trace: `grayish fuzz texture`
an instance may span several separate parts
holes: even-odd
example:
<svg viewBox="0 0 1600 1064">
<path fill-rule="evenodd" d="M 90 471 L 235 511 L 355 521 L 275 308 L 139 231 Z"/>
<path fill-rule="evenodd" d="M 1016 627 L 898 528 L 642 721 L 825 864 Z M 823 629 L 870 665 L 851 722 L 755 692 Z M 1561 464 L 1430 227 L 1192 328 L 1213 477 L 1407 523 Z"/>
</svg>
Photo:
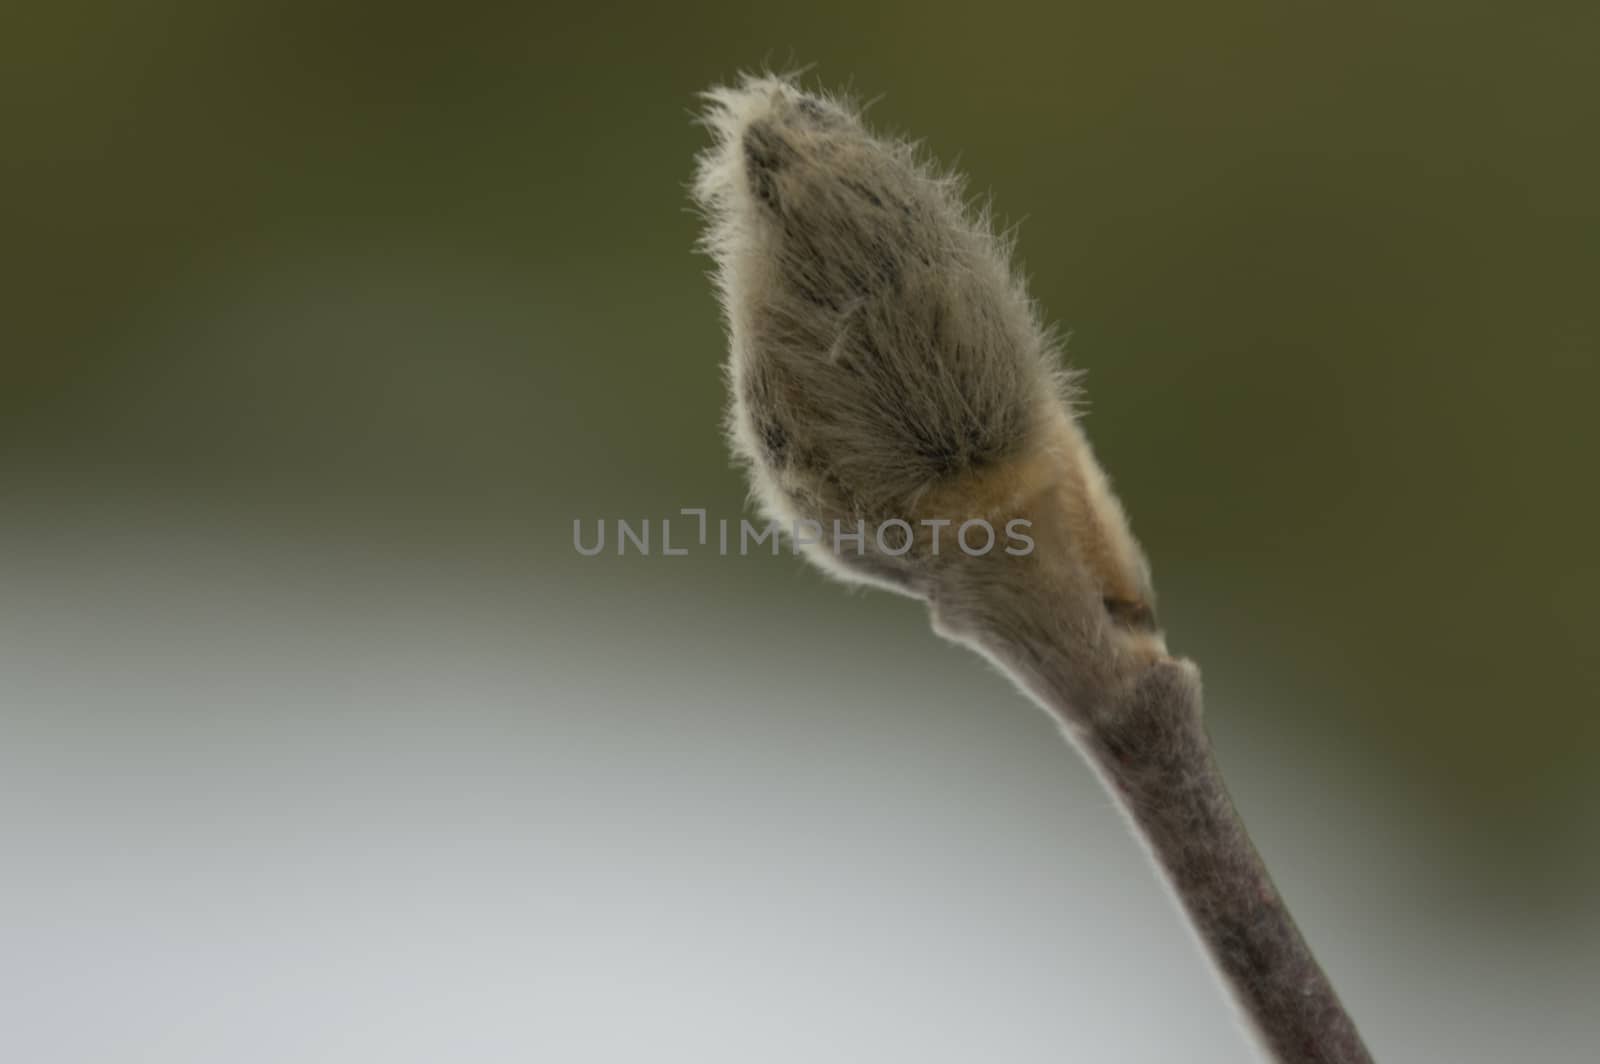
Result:
<svg viewBox="0 0 1600 1064">
<path fill-rule="evenodd" d="M 701 159 L 695 190 L 709 221 L 705 245 L 713 257 L 730 335 L 730 435 L 767 513 L 785 521 L 907 518 L 934 484 L 994 466 L 1026 449 L 1069 392 L 1056 347 L 1008 264 L 1008 248 L 991 234 L 987 218 L 967 212 L 957 179 L 933 171 L 910 145 L 873 137 L 848 106 L 769 76 L 711 92 L 705 119 L 716 141 Z"/>
</svg>

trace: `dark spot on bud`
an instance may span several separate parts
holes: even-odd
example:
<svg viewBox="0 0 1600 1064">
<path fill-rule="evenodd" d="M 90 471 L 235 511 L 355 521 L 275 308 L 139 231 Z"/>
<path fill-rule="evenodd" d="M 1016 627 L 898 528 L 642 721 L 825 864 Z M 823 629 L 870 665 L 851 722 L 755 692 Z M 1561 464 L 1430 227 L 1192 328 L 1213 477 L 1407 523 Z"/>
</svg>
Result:
<svg viewBox="0 0 1600 1064">
<path fill-rule="evenodd" d="M 795 158 L 794 150 L 768 122 L 754 122 L 746 129 L 742 143 L 748 180 L 754 196 L 773 210 L 780 209 L 777 182 L 777 177 Z"/>
<path fill-rule="evenodd" d="M 785 463 L 789 445 L 788 434 L 781 424 L 774 420 L 765 420 L 759 423 L 759 433 L 762 447 L 767 462 L 774 467 L 782 467 Z"/>
<path fill-rule="evenodd" d="M 819 102 L 812 98 L 803 96 L 796 103 L 797 110 L 806 117 L 818 121 L 824 121 L 829 117 L 827 112 Z"/>
<path fill-rule="evenodd" d="M 1112 619 L 1122 626 L 1136 631 L 1153 632 L 1158 628 L 1156 615 L 1153 609 L 1146 603 L 1111 597 L 1103 598 L 1103 606 Z"/>
<path fill-rule="evenodd" d="M 845 187 L 870 202 L 875 207 L 882 208 L 884 204 L 882 198 L 868 186 L 862 182 L 851 179 L 845 179 L 841 182 Z"/>
</svg>

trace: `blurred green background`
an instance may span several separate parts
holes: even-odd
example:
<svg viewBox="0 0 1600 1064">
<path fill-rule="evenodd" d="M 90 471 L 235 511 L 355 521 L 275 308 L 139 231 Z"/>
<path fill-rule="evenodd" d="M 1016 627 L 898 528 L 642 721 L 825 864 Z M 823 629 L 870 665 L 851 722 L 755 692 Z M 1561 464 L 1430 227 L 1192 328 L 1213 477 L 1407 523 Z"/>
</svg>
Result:
<svg viewBox="0 0 1600 1064">
<path fill-rule="evenodd" d="M 692 124 L 697 92 L 746 70 L 808 66 L 810 82 L 871 99 L 874 125 L 920 138 L 1020 229 L 1019 256 L 1089 390 L 1088 429 L 1154 562 L 1170 644 L 1205 667 L 1211 723 L 1248 820 L 1289 799 L 1316 816 L 1318 771 L 1337 776 L 1364 816 L 1334 865 L 1360 880 L 1364 831 L 1400 830 L 1390 849 L 1425 853 L 1418 905 L 1461 912 L 1462 925 L 1559 935 L 1600 921 L 1600 656 L 1596 401 L 1600 263 L 1600 8 L 1579 3 L 1193 4 L 377 5 L 323 2 L 17 5 L 0 17 L 0 239 L 6 276 L 0 343 L 0 581 L 88 625 L 110 594 L 130 610 L 169 583 L 335 578 L 384 558 L 368 616 L 427 588 L 445 600 L 537 603 L 556 623 L 504 638 L 536 657 L 589 649 L 596 674 L 662 656 L 708 674 L 729 666 L 718 644 L 633 626 L 606 647 L 607 617 L 659 616 L 722 631 L 724 614 L 789 638 L 848 623 L 863 640 L 829 647 L 915 704 L 941 686 L 893 688 L 896 670 L 970 671 L 1008 718 L 1025 712 L 1008 689 L 930 637 L 892 654 L 872 642 L 922 638 L 920 610 L 880 595 L 846 597 L 791 558 L 584 559 L 570 547 L 573 519 L 662 518 L 687 505 L 737 517 L 745 491 L 719 437 L 723 337 L 685 188 L 705 133 Z M 1318 846 L 1286 826 L 1264 844 L 1288 880 Z M 1372 886 L 1338 920 L 1383 931 L 1385 887 Z M 12 636 L 44 654 L 69 632 L 16 613 Z M 0 712 L 48 728 L 49 706 L 15 688 Z M 204 615 L 223 627 L 249 600 Z M 195 569 L 195 542 L 221 558 Z"/>
</svg>

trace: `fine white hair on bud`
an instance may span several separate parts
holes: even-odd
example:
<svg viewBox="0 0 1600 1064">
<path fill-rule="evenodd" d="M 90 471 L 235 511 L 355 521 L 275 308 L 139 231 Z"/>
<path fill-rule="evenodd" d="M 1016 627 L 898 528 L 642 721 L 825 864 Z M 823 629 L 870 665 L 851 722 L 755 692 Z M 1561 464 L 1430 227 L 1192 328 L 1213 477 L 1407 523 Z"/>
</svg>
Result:
<svg viewBox="0 0 1600 1064">
<path fill-rule="evenodd" d="M 729 335 L 729 433 L 735 453 L 747 465 L 755 495 L 769 515 L 788 525 L 798 520 L 878 523 L 930 514 L 951 520 L 1040 518 L 1074 540 L 1075 564 L 1094 572 L 1074 582 L 1141 615 L 1149 611 L 1143 559 L 1071 413 L 1072 386 L 1056 343 L 1010 264 L 1010 245 L 994 233 L 987 211 L 969 207 L 959 178 L 934 168 L 911 143 L 874 135 L 847 100 L 803 90 L 790 78 L 767 75 L 708 91 L 703 119 L 713 139 L 699 159 L 694 191 L 708 224 L 702 246 L 712 257 Z M 952 566 L 933 558 L 920 528 L 910 549 L 841 554 L 813 547 L 810 556 L 835 574 L 932 598 L 935 572 Z M 989 579 L 1024 578 L 990 569 Z"/>
<path fill-rule="evenodd" d="M 737 452 L 750 465 L 758 495 L 769 509 L 787 517 L 900 516 L 935 482 L 988 467 L 1020 452 L 1067 386 L 1056 348 L 1008 264 L 1008 248 L 963 204 L 959 180 L 932 170 L 909 144 L 875 137 L 846 103 L 801 91 L 788 79 L 761 76 L 709 92 L 705 120 L 716 140 L 700 159 L 695 191 L 710 223 L 704 246 L 712 254 L 730 335 L 731 435 Z"/>
</svg>

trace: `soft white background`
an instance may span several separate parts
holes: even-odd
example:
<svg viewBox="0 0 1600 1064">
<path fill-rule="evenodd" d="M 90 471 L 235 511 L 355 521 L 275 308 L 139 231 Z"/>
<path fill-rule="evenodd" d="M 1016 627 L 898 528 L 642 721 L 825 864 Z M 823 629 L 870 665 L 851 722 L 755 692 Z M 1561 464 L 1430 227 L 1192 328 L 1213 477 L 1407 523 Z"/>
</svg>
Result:
<svg viewBox="0 0 1600 1064">
<path fill-rule="evenodd" d="M 1179 919 L 1097 783 L 1044 717 L 976 659 L 935 640 L 914 604 L 830 588 L 791 559 L 568 561 L 536 579 L 447 556 L 385 555 L 368 544 L 280 540 L 224 528 L 169 527 L 113 505 L 19 524 L 4 545 L 5 610 L 0 615 L 0 1058 L 44 1064 L 314 1061 L 811 1062 L 1242 1061 L 1248 1048 Z M 1211 722 L 1240 803 L 1298 916 L 1382 1060 L 1476 1062 L 1590 1060 L 1600 1035 L 1593 1008 L 1596 925 L 1523 933 L 1462 906 L 1405 793 L 1377 788 L 1363 756 L 1287 710 L 1272 730 L 1242 733 L 1214 698 Z M 783 569 L 761 596 L 747 586 L 751 565 Z"/>
</svg>

